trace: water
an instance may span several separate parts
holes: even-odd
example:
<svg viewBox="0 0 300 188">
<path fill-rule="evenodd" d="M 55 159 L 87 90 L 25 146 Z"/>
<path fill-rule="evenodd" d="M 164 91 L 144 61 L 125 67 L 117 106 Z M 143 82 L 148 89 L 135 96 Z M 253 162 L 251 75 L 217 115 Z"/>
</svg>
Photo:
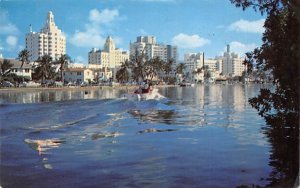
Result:
<svg viewBox="0 0 300 188">
<path fill-rule="evenodd" d="M 212 85 L 208 86 L 200 85 L 195 87 L 173 87 L 159 88 L 159 92 L 168 98 L 163 100 L 131 101 L 117 98 L 124 91 L 118 90 L 72 91 L 42 92 L 35 91 L 26 93 L 18 92 L 1 92 L 0 118 L 1 126 L 1 187 L 12 187 L 235 187 L 241 185 L 266 185 L 268 176 L 272 169 L 269 165 L 270 145 L 261 130 L 265 122 L 247 102 L 248 98 L 255 96 L 258 92 L 261 85 Z"/>
</svg>

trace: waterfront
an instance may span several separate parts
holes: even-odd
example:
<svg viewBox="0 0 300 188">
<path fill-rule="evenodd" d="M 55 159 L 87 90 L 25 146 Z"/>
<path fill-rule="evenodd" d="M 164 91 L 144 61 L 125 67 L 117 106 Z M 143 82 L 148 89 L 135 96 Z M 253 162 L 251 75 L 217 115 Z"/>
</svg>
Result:
<svg viewBox="0 0 300 188">
<path fill-rule="evenodd" d="M 269 183 L 267 179 L 272 169 L 269 165 L 270 145 L 260 129 L 265 126 L 265 122 L 247 102 L 248 98 L 256 95 L 262 86 L 253 84 L 249 85 L 216 85 L 199 85 L 195 87 L 161 87 L 158 91 L 168 99 L 157 101 L 153 100 L 136 102 L 117 98 L 124 90 L 113 89 L 85 91 L 60 91 L 0 92 L 1 104 L 1 186 L 6 187 L 69 187 L 197 187 L 235 187 L 241 185 L 258 185 L 263 186 Z"/>
</svg>

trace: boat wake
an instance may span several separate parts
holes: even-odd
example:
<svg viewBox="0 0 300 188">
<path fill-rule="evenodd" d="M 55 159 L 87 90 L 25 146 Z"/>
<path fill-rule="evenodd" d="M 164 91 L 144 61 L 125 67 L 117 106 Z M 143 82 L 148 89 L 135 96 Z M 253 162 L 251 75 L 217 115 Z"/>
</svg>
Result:
<svg viewBox="0 0 300 188">
<path fill-rule="evenodd" d="M 122 93 L 121 98 L 135 101 L 146 100 L 156 100 L 165 99 L 165 97 L 158 92 L 158 89 L 154 88 L 156 89 L 154 89 L 148 93 L 131 93 L 123 94 Z"/>
</svg>

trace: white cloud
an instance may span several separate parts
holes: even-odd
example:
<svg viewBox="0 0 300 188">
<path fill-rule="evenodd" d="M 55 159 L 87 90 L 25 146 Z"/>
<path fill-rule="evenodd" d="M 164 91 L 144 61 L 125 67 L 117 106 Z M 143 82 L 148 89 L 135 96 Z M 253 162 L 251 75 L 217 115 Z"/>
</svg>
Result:
<svg viewBox="0 0 300 188">
<path fill-rule="evenodd" d="M 0 34 L 18 34 L 19 32 L 18 28 L 13 24 L 9 21 L 8 17 L 6 12 L 2 11 L 4 12 L 0 12 Z"/>
<path fill-rule="evenodd" d="M 71 37 L 70 42 L 74 45 L 78 47 L 88 47 L 103 46 L 103 45 L 105 42 L 105 38 L 101 36 L 102 35 L 98 32 L 92 32 L 91 30 L 87 30 L 83 32 L 77 31 L 76 31 L 74 35 Z"/>
<path fill-rule="evenodd" d="M 75 62 L 84 63 L 85 62 L 85 58 L 81 56 L 77 56 L 75 59 Z"/>
<path fill-rule="evenodd" d="M 254 21 L 250 21 L 242 19 L 239 20 L 229 25 L 228 29 L 232 31 L 244 32 L 253 33 L 263 33 L 264 31 L 264 25 L 265 19 L 262 19 Z"/>
<path fill-rule="evenodd" d="M 101 11 L 100 11 L 96 9 L 92 9 L 89 13 L 88 23 L 84 25 L 86 26 L 84 31 L 79 31 L 77 30 L 70 38 L 70 43 L 78 47 L 102 47 L 104 44 L 107 36 L 103 36 L 103 30 L 100 28 L 105 24 L 109 24 L 119 18 L 119 15 L 118 10 L 114 9 L 113 10 L 105 9 Z M 116 37 L 116 39 L 115 43 L 122 41 L 121 39 Z"/>
<path fill-rule="evenodd" d="M 245 53 L 253 50 L 258 46 L 255 43 L 245 44 L 238 41 L 233 41 L 229 43 L 230 47 L 230 51 L 238 54 L 241 56 L 245 56 Z M 224 51 L 226 51 L 226 47 L 224 47 Z"/>
<path fill-rule="evenodd" d="M 14 36 L 10 35 L 6 38 L 6 43 L 8 44 L 10 48 L 15 48 L 17 44 L 18 38 Z"/>
<path fill-rule="evenodd" d="M 142 29 L 139 30 L 141 31 L 139 31 L 141 35 L 148 35 L 148 32 L 146 30 Z"/>
<path fill-rule="evenodd" d="M 100 11 L 96 9 L 94 9 L 89 12 L 89 21 L 92 21 L 90 22 L 99 24 L 104 23 L 109 23 L 115 20 L 119 15 L 119 14 L 118 10 L 114 9 L 113 10 L 107 9 L 103 9 L 105 10 Z"/>
<path fill-rule="evenodd" d="M 172 44 L 176 45 L 180 48 L 189 49 L 197 48 L 205 45 L 210 43 L 210 40 L 203 38 L 197 35 L 188 35 L 181 33 L 172 38 Z"/>
</svg>

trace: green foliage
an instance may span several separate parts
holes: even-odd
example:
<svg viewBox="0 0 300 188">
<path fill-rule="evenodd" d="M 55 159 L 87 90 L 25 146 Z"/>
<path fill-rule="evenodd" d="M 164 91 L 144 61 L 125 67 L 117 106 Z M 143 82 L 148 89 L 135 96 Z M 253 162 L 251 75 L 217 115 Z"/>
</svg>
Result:
<svg viewBox="0 0 300 188">
<path fill-rule="evenodd" d="M 287 182 L 294 182 L 299 170 L 299 107 L 300 77 L 299 73 L 300 51 L 300 0 L 231 0 L 237 7 L 242 7 L 244 11 L 246 8 L 251 7 L 262 14 L 266 14 L 265 26 L 265 31 L 262 38 L 263 43 L 261 47 L 257 48 L 252 52 L 247 53 L 245 62 L 249 71 L 253 70 L 254 65 L 261 72 L 271 72 L 273 77 L 274 90 L 262 89 L 259 95 L 249 100 L 250 104 L 259 111 L 259 115 L 264 117 L 270 126 L 266 132 L 273 147 L 271 158 L 271 165 L 274 166 L 276 171 L 273 171 L 270 176 L 271 181 L 270 186 L 279 186 Z"/>
<path fill-rule="evenodd" d="M 120 68 L 116 73 L 116 78 L 118 81 L 119 82 L 128 82 L 129 80 L 129 76 L 130 78 L 129 73 L 130 63 L 127 59 L 125 62 L 123 62 Z"/>
<path fill-rule="evenodd" d="M 146 58 L 144 53 L 140 54 L 136 54 L 135 56 L 131 57 L 130 61 L 132 74 L 132 78 L 137 82 L 141 81 L 139 80 L 144 80 L 144 79 L 146 75 L 145 66 Z"/>
<path fill-rule="evenodd" d="M 59 64 L 60 66 L 59 70 L 60 70 L 61 75 L 60 76 L 61 81 L 64 83 L 64 71 L 66 67 L 66 65 L 70 60 L 71 58 L 66 54 L 64 54 L 60 56 L 59 59 L 54 62 L 54 64 Z"/>
<path fill-rule="evenodd" d="M 164 62 L 163 61 L 158 58 L 160 57 L 156 57 L 154 58 L 149 60 L 145 62 L 145 68 L 144 66 L 145 72 L 145 74 L 147 78 L 151 77 L 150 78 L 151 81 L 154 77 L 159 75 L 160 71 L 164 70 L 163 69 Z"/>
<path fill-rule="evenodd" d="M 176 74 L 183 74 L 185 68 L 186 68 L 184 64 L 182 63 L 181 63 L 177 65 L 176 68 Z"/>
<path fill-rule="evenodd" d="M 38 59 L 38 64 L 35 69 L 35 78 L 40 79 L 41 79 L 43 83 L 45 80 L 46 79 L 53 79 L 56 75 L 54 68 L 52 66 L 53 62 L 52 61 L 52 57 L 48 55 L 44 55 Z"/>
<path fill-rule="evenodd" d="M 28 50 L 24 49 L 20 51 L 18 55 L 18 58 L 22 63 L 20 67 L 22 70 L 22 68 L 24 64 L 24 63 L 28 63 L 29 61 L 29 57 L 30 55 Z"/>
<path fill-rule="evenodd" d="M 11 71 L 12 66 L 13 68 L 13 64 L 11 64 L 9 60 L 5 59 L 4 60 L 0 62 L 1 73 L 0 71 L 1 76 L 5 76 L 9 74 Z"/>
<path fill-rule="evenodd" d="M 16 77 L 16 75 L 12 73 L 11 74 L 11 69 L 13 65 L 14 64 L 11 64 L 9 60 L 5 59 L 4 60 L 0 62 L 0 81 L 2 82 L 4 80 L 14 81 Z"/>
<path fill-rule="evenodd" d="M 263 90 L 259 96 L 250 100 L 250 102 L 255 108 L 259 110 L 259 114 L 269 118 L 274 117 L 274 113 L 270 109 L 275 110 L 277 114 L 284 118 L 285 118 L 285 114 L 299 114 L 299 89 L 300 78 L 299 74 L 300 46 L 300 30 L 299 3 L 296 3 L 297 1 L 288 0 L 284 1 L 265 1 L 243 0 L 230 0 L 239 7 L 240 5 L 244 9 L 250 6 L 262 13 L 267 13 L 267 17 L 265 23 L 265 31 L 263 35 L 263 45 L 252 52 L 246 54 L 247 58 L 244 62 L 251 68 L 256 62 L 257 69 L 264 72 L 269 71 L 273 74 L 274 82 L 276 88 L 274 92 L 267 90 Z M 299 128 L 298 115 L 297 116 L 290 126 Z"/>
</svg>

